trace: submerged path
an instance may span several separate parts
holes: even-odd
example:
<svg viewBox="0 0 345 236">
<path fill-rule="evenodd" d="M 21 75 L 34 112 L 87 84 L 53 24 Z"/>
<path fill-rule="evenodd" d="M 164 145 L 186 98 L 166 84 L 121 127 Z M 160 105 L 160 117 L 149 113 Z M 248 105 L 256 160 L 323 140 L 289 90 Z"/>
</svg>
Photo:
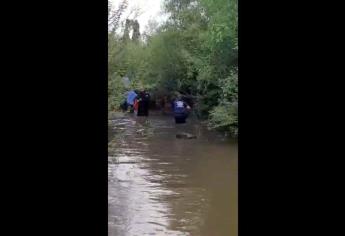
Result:
<svg viewBox="0 0 345 236">
<path fill-rule="evenodd" d="M 175 125 L 172 117 L 152 114 L 148 117 L 136 117 L 129 114 L 120 117 L 116 116 L 109 119 L 108 170 L 108 220 L 109 236 L 164 235 L 237 236 L 237 148 L 237 142 L 233 140 L 227 140 L 216 133 L 208 131 L 191 119 L 187 124 Z M 188 132 L 198 135 L 197 139 L 176 139 L 177 132 Z"/>
</svg>

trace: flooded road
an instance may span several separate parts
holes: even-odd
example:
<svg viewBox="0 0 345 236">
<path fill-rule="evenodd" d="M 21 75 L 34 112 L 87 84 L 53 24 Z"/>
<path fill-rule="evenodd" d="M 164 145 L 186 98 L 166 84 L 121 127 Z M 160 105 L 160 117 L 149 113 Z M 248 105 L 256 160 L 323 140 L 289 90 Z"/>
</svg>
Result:
<svg viewBox="0 0 345 236">
<path fill-rule="evenodd" d="M 226 236 L 237 236 L 237 141 L 225 139 L 219 134 L 211 132 L 189 119 L 187 124 L 175 124 L 172 117 L 152 114 L 148 117 L 136 117 L 126 113 L 126 116 L 109 119 L 108 162 L 108 236 L 177 235 Z M 197 135 L 197 139 L 177 139 L 176 134 L 180 132 L 187 132 Z"/>
</svg>

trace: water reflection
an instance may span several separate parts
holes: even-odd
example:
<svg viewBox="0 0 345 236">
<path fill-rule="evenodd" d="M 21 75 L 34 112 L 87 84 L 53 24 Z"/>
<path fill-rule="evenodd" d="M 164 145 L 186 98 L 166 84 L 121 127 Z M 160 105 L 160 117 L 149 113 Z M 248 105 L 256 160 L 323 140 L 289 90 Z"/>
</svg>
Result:
<svg viewBox="0 0 345 236">
<path fill-rule="evenodd" d="M 110 121 L 110 131 L 108 167 L 108 191 L 109 211 L 108 216 L 109 236 L 148 235 L 237 235 L 237 144 L 222 140 L 216 134 L 205 131 L 201 131 L 199 126 L 188 124 L 180 126 L 176 126 L 170 117 L 158 116 L 151 116 L 147 118 L 141 118 L 128 116 Z M 176 139 L 175 134 L 180 131 L 192 132 L 199 135 L 198 139 L 192 140 L 184 140 Z"/>
</svg>

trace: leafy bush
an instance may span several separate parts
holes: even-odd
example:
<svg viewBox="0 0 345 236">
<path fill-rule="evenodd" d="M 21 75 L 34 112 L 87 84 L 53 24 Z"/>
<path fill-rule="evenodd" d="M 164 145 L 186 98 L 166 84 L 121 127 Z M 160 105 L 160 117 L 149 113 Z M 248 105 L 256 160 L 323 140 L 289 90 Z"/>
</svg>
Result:
<svg viewBox="0 0 345 236">
<path fill-rule="evenodd" d="M 111 111 L 118 110 L 120 105 L 124 100 L 124 94 L 126 90 L 122 81 L 122 79 L 117 73 L 113 73 L 108 79 L 108 110 Z"/>
<path fill-rule="evenodd" d="M 238 134 L 238 115 L 237 104 L 235 103 L 230 103 L 228 104 L 218 105 L 211 110 L 209 118 L 209 127 L 215 129 L 225 130 L 230 132 L 232 135 L 237 136 Z"/>
<path fill-rule="evenodd" d="M 209 127 L 219 129 L 226 130 L 237 137 L 238 131 L 238 75 L 236 71 L 232 71 L 229 76 L 221 80 L 220 79 L 220 84 L 222 91 L 221 97 L 219 101 L 219 105 L 214 107 L 210 112 L 209 121 Z"/>
</svg>

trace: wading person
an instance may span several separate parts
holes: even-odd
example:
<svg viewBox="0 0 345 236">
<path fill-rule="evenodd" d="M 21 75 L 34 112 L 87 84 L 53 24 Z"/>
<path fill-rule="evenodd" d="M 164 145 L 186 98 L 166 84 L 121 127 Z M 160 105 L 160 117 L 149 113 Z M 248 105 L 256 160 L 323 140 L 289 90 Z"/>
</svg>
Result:
<svg viewBox="0 0 345 236">
<path fill-rule="evenodd" d="M 133 90 L 128 93 L 126 103 L 127 101 L 127 105 L 130 109 L 130 112 L 133 113 L 134 111 L 134 101 L 136 98 L 138 94 L 137 95 L 136 91 Z"/>
<path fill-rule="evenodd" d="M 150 96 L 148 92 L 144 91 L 141 91 L 137 97 L 138 105 L 137 116 L 148 116 L 149 108 Z"/>
<path fill-rule="evenodd" d="M 181 123 L 185 123 L 188 116 L 188 115 L 190 108 L 188 104 L 182 100 L 181 96 L 177 96 L 179 97 L 177 99 L 173 101 L 173 109 L 175 121 L 176 124 Z"/>
</svg>

